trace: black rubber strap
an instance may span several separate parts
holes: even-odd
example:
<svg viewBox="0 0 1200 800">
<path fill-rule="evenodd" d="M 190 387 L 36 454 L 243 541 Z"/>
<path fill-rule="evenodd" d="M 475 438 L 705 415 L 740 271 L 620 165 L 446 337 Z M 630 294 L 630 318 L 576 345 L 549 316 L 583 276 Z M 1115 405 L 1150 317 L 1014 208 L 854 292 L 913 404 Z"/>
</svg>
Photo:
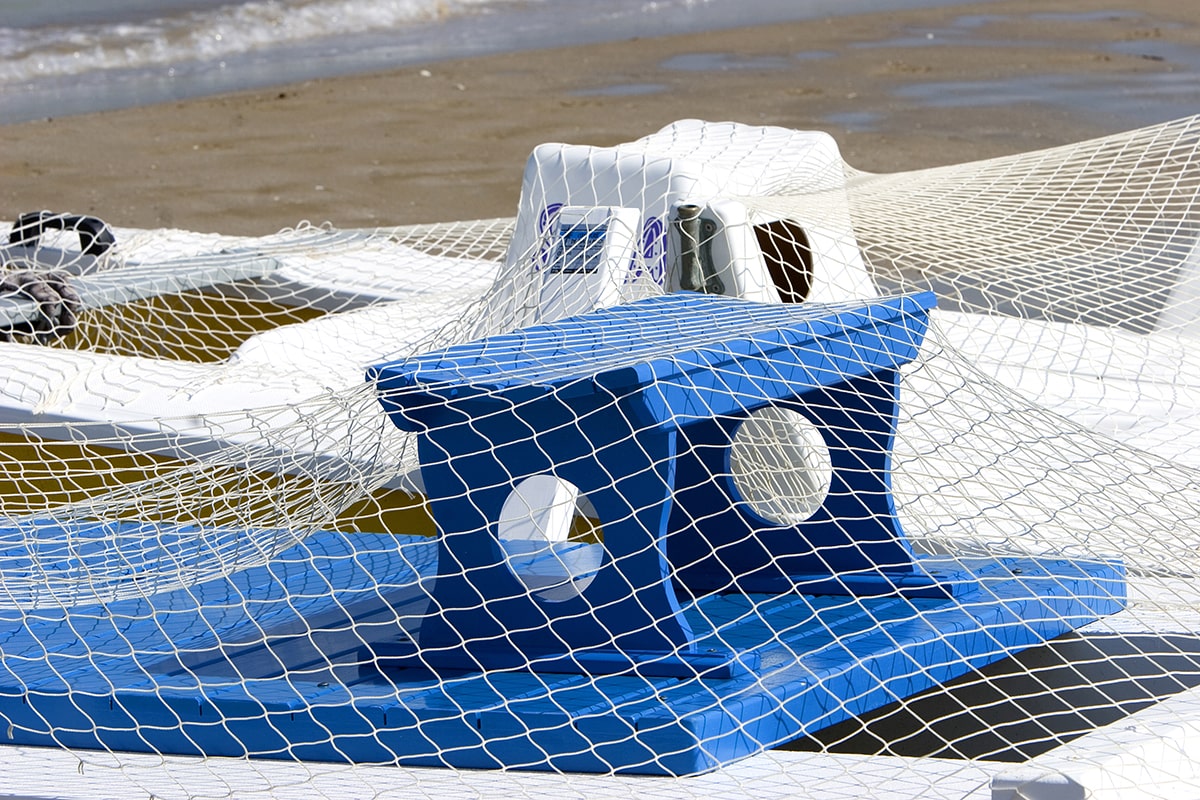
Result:
<svg viewBox="0 0 1200 800">
<path fill-rule="evenodd" d="M 85 255 L 100 256 L 116 243 L 110 227 L 98 218 L 89 216 L 64 214 L 48 211 L 39 211 L 22 214 L 13 226 L 9 238 L 10 244 L 34 246 L 45 231 L 50 229 L 73 230 L 79 233 L 81 250 Z"/>
<path fill-rule="evenodd" d="M 66 274 L 53 271 L 15 270 L 0 275 L 0 298 L 27 298 L 37 304 L 37 313 L 32 318 L 0 329 L 0 341 L 11 341 L 13 334 L 32 335 L 40 344 L 47 344 L 71 332 L 76 326 L 82 303 L 78 293 L 71 284 Z"/>
</svg>

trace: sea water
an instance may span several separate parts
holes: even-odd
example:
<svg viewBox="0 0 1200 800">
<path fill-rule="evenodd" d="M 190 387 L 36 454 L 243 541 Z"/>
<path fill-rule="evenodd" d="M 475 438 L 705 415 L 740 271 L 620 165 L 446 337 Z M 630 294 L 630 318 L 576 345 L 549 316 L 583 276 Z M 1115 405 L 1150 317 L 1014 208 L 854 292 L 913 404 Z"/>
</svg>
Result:
<svg viewBox="0 0 1200 800">
<path fill-rule="evenodd" d="M 211 0 L 0 0 L 0 124 L 158 102 L 321 77 L 386 69 L 474 55 L 813 18 L 897 7 L 896 0 L 253 0 L 242 2 Z M 907 7 L 951 4 L 955 0 L 900 0 Z"/>
</svg>

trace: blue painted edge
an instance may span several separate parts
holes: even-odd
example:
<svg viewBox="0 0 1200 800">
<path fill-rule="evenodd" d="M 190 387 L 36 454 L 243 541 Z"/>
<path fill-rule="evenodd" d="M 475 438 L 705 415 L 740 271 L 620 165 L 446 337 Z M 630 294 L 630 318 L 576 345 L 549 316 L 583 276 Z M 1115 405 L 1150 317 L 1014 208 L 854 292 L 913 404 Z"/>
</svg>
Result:
<svg viewBox="0 0 1200 800">
<path fill-rule="evenodd" d="M 566 653 L 544 655 L 530 659 L 521 669 L 533 673 L 609 676 L 624 675 L 657 678 L 728 680 L 757 675 L 761 669 L 761 657 L 757 652 L 710 648 L 703 652 L 673 652 L 597 648 Z M 425 669 L 467 672 L 479 671 L 478 665 L 460 650 L 419 650 L 410 641 L 376 644 L 371 654 L 382 667 L 398 669 Z"/>
</svg>

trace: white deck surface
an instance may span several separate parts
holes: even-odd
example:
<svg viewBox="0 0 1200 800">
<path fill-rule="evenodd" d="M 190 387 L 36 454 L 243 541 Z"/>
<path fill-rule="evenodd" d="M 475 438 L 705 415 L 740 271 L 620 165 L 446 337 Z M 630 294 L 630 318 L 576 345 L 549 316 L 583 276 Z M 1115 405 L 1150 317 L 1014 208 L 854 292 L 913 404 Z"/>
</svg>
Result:
<svg viewBox="0 0 1200 800">
<path fill-rule="evenodd" d="M 1008 766 L 993 777 L 993 800 L 1066 800 L 1085 797 L 1089 800 L 1181 800 L 1200 796 L 1200 689 L 1191 689 L 1169 698 L 1140 712 L 1052 750 L 1023 764 Z"/>
<path fill-rule="evenodd" d="M 684 779 L 448 770 L 427 768 L 367 767 L 235 760 L 75 753 L 44 748 L 4 747 L 0 749 L 0 798 L 25 800 L 29 798 L 63 800 L 203 798 L 230 798 L 258 800 L 393 798 L 551 798 L 555 800 L 635 800 L 702 798 L 709 800 L 779 800 L 801 798 L 820 800 L 860 800 L 867 798 L 951 800 L 990 798 L 990 776 L 1002 766 L 957 761 L 832 755 L 773 751 L 742 761 L 722 771 Z"/>
</svg>

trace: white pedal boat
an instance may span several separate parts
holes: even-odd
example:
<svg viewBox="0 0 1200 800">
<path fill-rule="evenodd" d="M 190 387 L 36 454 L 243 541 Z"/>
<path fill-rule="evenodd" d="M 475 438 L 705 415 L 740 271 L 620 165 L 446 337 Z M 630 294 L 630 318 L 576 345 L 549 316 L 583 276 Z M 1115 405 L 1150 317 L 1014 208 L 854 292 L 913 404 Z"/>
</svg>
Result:
<svg viewBox="0 0 1200 800">
<path fill-rule="evenodd" d="M 6 521 L 0 543 L 0 611 L 46 623 L 65 608 L 177 592 L 185 608 L 162 611 L 164 618 L 208 610 L 263 627 L 230 648 L 307 640 L 314 628 L 292 627 L 280 638 L 243 595 L 187 596 L 196 586 L 279 566 L 301 577 L 276 605 L 340 599 L 339 581 L 412 537 L 372 536 L 370 532 L 422 533 L 410 512 L 422 489 L 408 439 L 386 422 L 362 373 L 367 365 L 659 292 L 702 289 L 770 303 L 838 301 L 933 287 L 942 301 L 919 357 L 904 369 L 892 488 L 904 530 L 915 547 L 968 559 L 1039 550 L 1087 565 L 1114 555 L 1141 578 L 1128 611 L 1090 625 L 1086 640 L 1138 646 L 1147 630 L 1170 637 L 1195 633 L 1191 586 L 1200 567 L 1194 496 L 1200 405 L 1196 384 L 1198 121 L 1192 119 L 1074 147 L 889 177 L 858 174 L 844 164 L 828 136 L 688 120 L 616 149 L 544 145 L 530 158 L 517 219 L 365 232 L 294 231 L 260 239 L 231 239 L 170 231 L 116 231 L 111 251 L 86 259 L 72 236 L 8 248 L 5 255 L 65 272 L 87 306 L 75 331 L 55 342 L 0 342 L 0 496 Z M 326 625 L 349 638 L 429 613 L 390 605 L 380 617 Z M 1064 757 L 1080 770 L 1111 749 L 1110 730 Z M 387 576 L 363 582 L 372 603 L 396 589 L 425 589 Z M 306 664 L 278 678 L 340 693 Z M 1100 694 L 1122 664 L 1114 657 L 1098 672 L 1074 674 L 1069 689 L 1100 675 Z M 0 302 L 10 327 L 29 320 L 31 302 Z M 273 678 L 255 673 L 218 676 L 222 691 Z M 881 762 L 854 760 L 837 771 L 853 776 Z M 70 687 L 102 702 L 112 685 Z M 540 530 L 540 520 L 518 510 L 508 522 Z M 527 504 L 560 511 L 569 505 L 526 495 Z M 213 776 L 234 761 L 193 761 Z M 89 629 L 111 624 L 105 612 L 86 616 Z M 1186 708 L 1154 719 L 1185 723 Z M 1156 647 L 1179 656 L 1172 637 Z M 1034 681 L 1053 673 L 1025 666 Z M 895 773 L 915 775 L 914 760 Z"/>
</svg>

